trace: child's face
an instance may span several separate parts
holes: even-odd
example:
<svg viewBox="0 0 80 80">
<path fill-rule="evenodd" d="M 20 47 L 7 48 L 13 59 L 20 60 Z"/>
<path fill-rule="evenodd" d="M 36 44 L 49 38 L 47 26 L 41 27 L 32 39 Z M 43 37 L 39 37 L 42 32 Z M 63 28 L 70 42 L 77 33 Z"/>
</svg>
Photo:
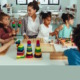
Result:
<svg viewBox="0 0 80 80">
<path fill-rule="evenodd" d="M 35 11 L 32 7 L 28 6 L 27 12 L 28 10 L 28 14 L 31 18 L 35 13 L 36 15 L 36 9 Z"/>
<path fill-rule="evenodd" d="M 46 26 L 50 25 L 51 21 L 51 17 L 46 17 L 48 18 L 44 19 L 44 24 L 48 25 Z"/>
<path fill-rule="evenodd" d="M 5 26 L 9 26 L 10 21 L 8 16 L 3 17 L 3 20 L 2 21 Z"/>
<path fill-rule="evenodd" d="M 74 23 L 74 19 L 70 19 L 69 22 L 70 25 L 73 25 Z"/>
</svg>

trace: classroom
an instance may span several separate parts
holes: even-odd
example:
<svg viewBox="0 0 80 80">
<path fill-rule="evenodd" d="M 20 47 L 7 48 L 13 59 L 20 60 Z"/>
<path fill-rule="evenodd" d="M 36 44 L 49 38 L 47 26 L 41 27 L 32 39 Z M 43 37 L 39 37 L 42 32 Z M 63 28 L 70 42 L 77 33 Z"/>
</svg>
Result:
<svg viewBox="0 0 80 80">
<path fill-rule="evenodd" d="M 80 34 L 80 0 L 39 0 L 0 0 L 0 65 L 33 65 L 41 65 L 39 66 L 48 65 L 59 65 L 63 66 L 76 65 L 80 65 L 80 40 L 79 42 Z"/>
</svg>

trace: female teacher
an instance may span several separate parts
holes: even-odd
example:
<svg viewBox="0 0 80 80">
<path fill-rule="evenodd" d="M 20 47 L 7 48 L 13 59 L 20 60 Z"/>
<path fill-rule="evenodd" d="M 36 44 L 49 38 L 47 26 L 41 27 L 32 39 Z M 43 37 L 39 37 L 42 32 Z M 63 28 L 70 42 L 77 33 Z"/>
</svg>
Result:
<svg viewBox="0 0 80 80">
<path fill-rule="evenodd" d="M 41 23 L 42 23 L 42 21 L 39 15 L 36 15 L 36 11 L 37 13 L 39 9 L 38 2 L 34 1 L 29 3 L 27 8 L 28 14 L 28 16 L 25 16 L 25 17 L 22 22 L 23 23 L 22 30 L 22 34 L 25 36 L 23 37 L 27 39 L 28 38 L 36 38 L 39 32 L 39 28 Z"/>
</svg>

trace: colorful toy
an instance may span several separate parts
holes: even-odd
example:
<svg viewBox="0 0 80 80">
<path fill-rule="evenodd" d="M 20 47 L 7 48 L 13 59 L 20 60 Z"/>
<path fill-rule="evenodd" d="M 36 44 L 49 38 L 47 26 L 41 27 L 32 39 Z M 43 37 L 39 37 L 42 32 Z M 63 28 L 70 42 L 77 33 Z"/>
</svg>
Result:
<svg viewBox="0 0 80 80">
<path fill-rule="evenodd" d="M 73 42 L 70 38 L 64 38 L 66 39 L 61 38 L 63 39 L 59 39 L 60 42 L 64 47 L 75 46 Z"/>
<path fill-rule="evenodd" d="M 27 49 L 26 58 L 33 58 L 32 48 L 30 39 L 28 42 L 27 40 Z"/>
<path fill-rule="evenodd" d="M 42 56 L 42 54 L 40 46 L 40 41 L 38 39 L 36 43 L 35 53 L 34 57 L 37 58 L 41 58 Z"/>
<path fill-rule="evenodd" d="M 12 22 L 12 27 L 15 28 L 16 26 L 15 21 Z"/>
<path fill-rule="evenodd" d="M 16 42 L 16 46 L 18 49 L 18 45 L 19 46 L 21 41 L 19 40 L 17 41 Z"/>
<path fill-rule="evenodd" d="M 22 22 L 20 20 L 18 23 L 18 24 L 19 29 L 22 25 Z"/>
<path fill-rule="evenodd" d="M 24 58 L 25 58 L 24 46 L 21 44 L 18 46 L 17 53 L 17 59 Z"/>
<path fill-rule="evenodd" d="M 14 40 L 17 41 L 17 38 L 15 36 Z"/>
</svg>

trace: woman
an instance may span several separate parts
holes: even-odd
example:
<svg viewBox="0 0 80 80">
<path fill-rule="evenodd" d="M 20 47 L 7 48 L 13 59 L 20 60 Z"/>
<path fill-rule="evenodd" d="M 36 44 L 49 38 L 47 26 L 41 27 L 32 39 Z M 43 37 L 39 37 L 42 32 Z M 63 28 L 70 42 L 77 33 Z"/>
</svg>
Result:
<svg viewBox="0 0 80 80">
<path fill-rule="evenodd" d="M 25 16 L 25 17 L 22 22 L 23 22 L 22 31 L 23 36 L 24 34 L 24 38 L 27 38 L 25 39 L 30 38 L 36 38 L 39 32 L 39 27 L 42 22 L 41 18 L 37 15 L 36 16 L 36 11 L 37 13 L 39 9 L 38 2 L 34 1 L 32 3 L 31 1 L 28 5 L 28 9 L 27 7 L 28 12 L 28 16 Z"/>
</svg>

